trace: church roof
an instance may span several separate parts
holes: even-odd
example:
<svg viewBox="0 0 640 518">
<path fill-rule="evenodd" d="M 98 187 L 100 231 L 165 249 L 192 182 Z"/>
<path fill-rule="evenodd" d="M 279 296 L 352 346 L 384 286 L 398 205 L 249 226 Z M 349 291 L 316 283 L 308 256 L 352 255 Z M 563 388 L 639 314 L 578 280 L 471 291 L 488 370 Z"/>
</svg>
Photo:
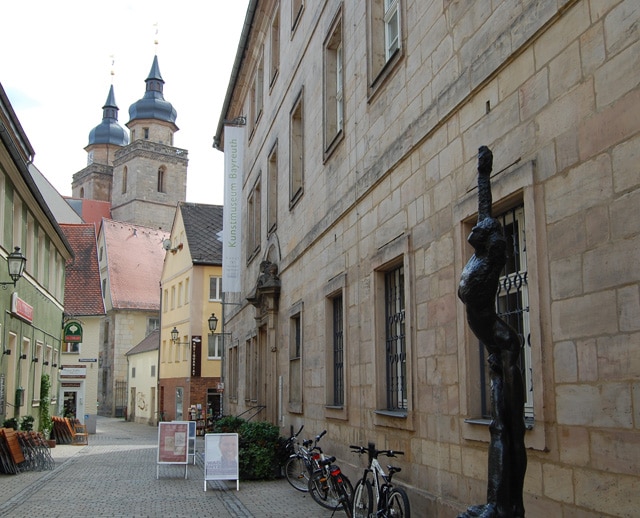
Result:
<svg viewBox="0 0 640 518">
<path fill-rule="evenodd" d="M 113 85 L 111 85 L 105 105 L 103 107 L 103 118 L 101 123 L 90 131 L 88 145 L 105 144 L 111 144 L 121 146 L 126 146 L 129 142 L 128 133 L 117 121 L 118 108 L 115 101 L 114 90 Z"/>
<path fill-rule="evenodd" d="M 66 314 L 70 316 L 78 316 L 101 315 L 106 314 L 102 295 L 100 274 L 97 256 L 97 248 L 95 227 L 93 223 L 83 223 L 81 224 L 60 224 L 61 228 L 71 246 L 74 253 L 74 258 L 68 260 L 66 265 L 65 288 L 65 298 L 64 309 Z"/>
<path fill-rule="evenodd" d="M 172 104 L 165 100 L 163 96 L 163 89 L 164 81 L 160 73 L 157 55 L 154 58 L 150 72 L 146 80 L 146 90 L 143 98 L 130 105 L 129 112 L 130 119 L 128 124 L 137 119 L 154 119 L 168 122 L 175 124 L 177 113 Z"/>
<path fill-rule="evenodd" d="M 134 309 L 160 311 L 160 292 L 159 288 L 165 253 L 162 242 L 169 237 L 169 233 L 164 231 L 125 222 L 103 219 L 102 224 L 102 232 L 104 237 L 108 279 L 112 305 L 114 309 Z"/>
<path fill-rule="evenodd" d="M 186 235 L 193 264 L 222 265 L 222 242 L 219 236 L 223 227 L 223 207 L 219 205 L 212 205 L 181 202 L 179 206 L 182 216 Z"/>
</svg>

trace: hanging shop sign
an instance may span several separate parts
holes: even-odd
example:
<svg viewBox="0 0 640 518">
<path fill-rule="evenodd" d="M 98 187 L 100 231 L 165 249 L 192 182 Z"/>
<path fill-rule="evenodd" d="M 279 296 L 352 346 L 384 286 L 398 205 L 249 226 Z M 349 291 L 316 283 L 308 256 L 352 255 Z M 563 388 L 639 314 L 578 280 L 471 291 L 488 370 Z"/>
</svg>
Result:
<svg viewBox="0 0 640 518">
<path fill-rule="evenodd" d="M 193 336 L 191 343 L 191 377 L 201 377 L 201 356 L 202 340 L 201 336 Z"/>
<path fill-rule="evenodd" d="M 73 321 L 67 323 L 64 328 L 64 342 L 69 343 L 81 343 L 83 339 L 83 330 L 81 324 L 77 322 Z"/>
</svg>

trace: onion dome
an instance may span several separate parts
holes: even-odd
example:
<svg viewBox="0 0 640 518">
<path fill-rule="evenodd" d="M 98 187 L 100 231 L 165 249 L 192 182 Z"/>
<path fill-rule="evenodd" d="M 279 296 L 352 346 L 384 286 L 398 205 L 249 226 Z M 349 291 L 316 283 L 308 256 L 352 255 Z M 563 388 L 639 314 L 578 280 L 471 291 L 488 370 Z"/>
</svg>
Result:
<svg viewBox="0 0 640 518">
<path fill-rule="evenodd" d="M 103 108 L 103 118 L 101 123 L 90 131 L 88 145 L 105 144 L 112 144 L 120 146 L 126 146 L 129 142 L 128 132 L 121 126 L 117 123 L 117 115 L 119 110 L 116 104 L 113 85 L 111 85 L 107 99 Z"/>
<path fill-rule="evenodd" d="M 137 119 L 152 119 L 159 120 L 175 124 L 177 114 L 171 103 L 165 100 L 163 96 L 163 89 L 164 81 L 161 76 L 156 55 L 154 58 L 150 73 L 146 80 L 146 91 L 142 99 L 138 100 L 130 106 L 129 111 L 130 120 L 128 124 Z"/>
</svg>

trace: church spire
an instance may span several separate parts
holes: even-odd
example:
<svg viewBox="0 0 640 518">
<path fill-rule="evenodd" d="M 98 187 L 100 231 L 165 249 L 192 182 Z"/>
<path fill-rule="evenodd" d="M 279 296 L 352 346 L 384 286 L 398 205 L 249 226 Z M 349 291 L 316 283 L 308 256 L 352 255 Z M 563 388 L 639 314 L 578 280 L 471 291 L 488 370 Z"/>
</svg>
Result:
<svg viewBox="0 0 640 518">
<path fill-rule="evenodd" d="M 129 109 L 130 120 L 127 124 L 130 128 L 133 121 L 141 119 L 153 119 L 175 125 L 177 114 L 171 103 L 165 100 L 163 94 L 163 89 L 164 81 L 160 72 L 157 55 L 155 54 L 149 74 L 146 80 L 146 90 L 143 98 L 132 104 Z M 177 130 L 177 125 L 173 130 Z"/>
</svg>

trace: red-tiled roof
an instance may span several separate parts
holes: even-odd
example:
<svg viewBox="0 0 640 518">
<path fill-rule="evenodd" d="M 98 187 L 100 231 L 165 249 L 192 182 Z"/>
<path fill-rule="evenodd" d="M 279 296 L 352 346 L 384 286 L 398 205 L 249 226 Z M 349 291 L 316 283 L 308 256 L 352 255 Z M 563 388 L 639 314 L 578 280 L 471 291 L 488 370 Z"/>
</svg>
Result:
<svg viewBox="0 0 640 518">
<path fill-rule="evenodd" d="M 104 235 L 107 266 L 112 305 L 116 309 L 135 309 L 159 311 L 160 307 L 160 282 L 165 252 L 162 241 L 169 237 L 169 233 L 164 231 L 150 228 L 129 223 L 103 219 L 102 224 L 102 231 Z"/>
<path fill-rule="evenodd" d="M 98 263 L 95 227 L 93 223 L 87 224 L 60 224 L 61 228 L 71 246 L 75 257 L 67 261 L 66 270 L 64 306 L 65 314 L 72 316 L 103 315 L 105 311 L 101 288 L 100 274 Z"/>
</svg>

